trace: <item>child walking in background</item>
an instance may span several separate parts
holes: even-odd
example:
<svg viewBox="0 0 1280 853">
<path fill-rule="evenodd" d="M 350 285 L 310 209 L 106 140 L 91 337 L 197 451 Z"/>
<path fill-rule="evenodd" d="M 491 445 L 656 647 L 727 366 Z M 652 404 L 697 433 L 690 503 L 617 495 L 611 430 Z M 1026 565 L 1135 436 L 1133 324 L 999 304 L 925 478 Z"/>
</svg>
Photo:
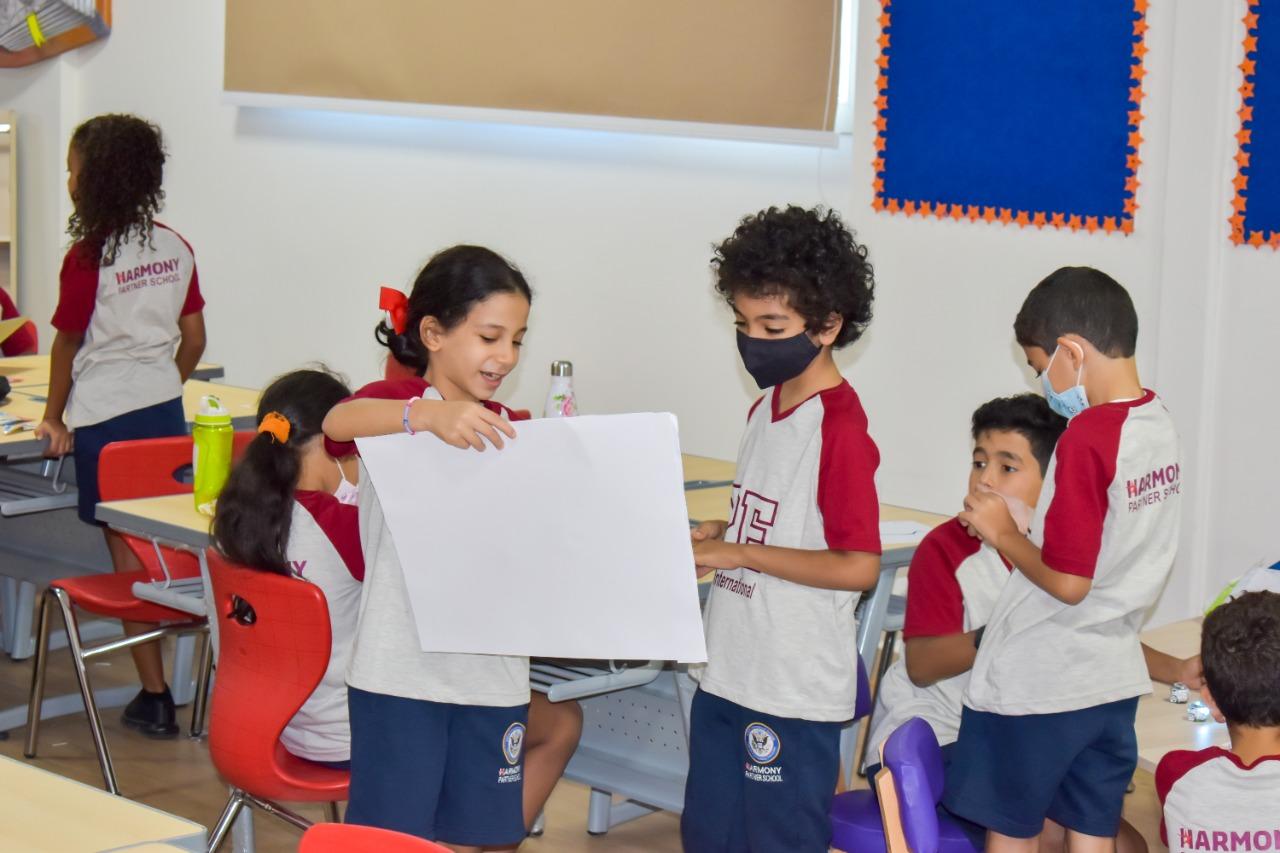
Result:
<svg viewBox="0 0 1280 853">
<path fill-rule="evenodd" d="M 349 768 L 350 732 L 345 676 L 355 635 L 364 568 L 359 536 L 355 460 L 337 460 L 326 452 L 321 426 L 330 408 L 351 394 L 344 382 L 321 370 L 300 370 L 277 378 L 265 389 L 258 408 L 259 432 L 233 470 L 218 500 L 212 531 L 215 546 L 233 562 L 256 569 L 297 577 L 321 587 L 328 607 L 331 636 L 330 662 L 318 686 L 281 734 L 281 742 L 294 755 L 340 769 Z"/>
<path fill-rule="evenodd" d="M 197 365 L 205 346 L 203 305 L 192 247 L 176 232 L 155 220 L 164 199 L 162 183 L 165 154 L 159 127 L 131 115 L 102 115 L 86 121 L 73 132 L 67 155 L 68 189 L 74 208 L 67 229 L 74 241 L 62 264 L 58 305 L 51 323 L 57 331 L 50 352 L 50 382 L 45 412 L 35 434 L 48 440 L 47 455 L 60 456 L 74 452 L 80 519 L 94 525 L 98 496 L 97 462 L 101 449 L 111 442 L 186 434 L 181 387 Z M 173 700 L 166 684 L 158 641 L 130 648 L 143 688 L 123 711 L 123 723 L 153 738 L 177 735 Z M 104 529 L 115 572 L 142 571 L 142 567 L 119 534 Z M 132 636 L 154 627 L 145 623 L 124 622 L 125 633 Z"/>
</svg>

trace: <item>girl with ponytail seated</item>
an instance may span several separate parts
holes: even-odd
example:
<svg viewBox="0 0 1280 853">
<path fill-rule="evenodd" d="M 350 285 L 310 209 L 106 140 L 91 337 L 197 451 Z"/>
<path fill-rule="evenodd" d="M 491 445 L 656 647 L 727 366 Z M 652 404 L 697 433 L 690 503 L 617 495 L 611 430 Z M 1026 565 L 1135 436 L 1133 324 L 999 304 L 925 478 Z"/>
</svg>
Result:
<svg viewBox="0 0 1280 853">
<path fill-rule="evenodd" d="M 342 381 L 323 370 L 300 370 L 279 377 L 265 390 L 258 409 L 259 433 L 232 472 L 218 502 L 212 530 L 215 546 L 230 560 L 251 568 L 293 576 L 320 586 L 328 603 L 332 636 L 331 659 L 321 682 L 281 735 L 281 742 L 293 755 L 338 769 L 350 769 L 350 732 L 345 675 L 356 630 L 364 569 L 359 536 L 355 458 L 340 460 L 326 452 L 321 426 L 329 409 L 352 393 Z"/>
</svg>

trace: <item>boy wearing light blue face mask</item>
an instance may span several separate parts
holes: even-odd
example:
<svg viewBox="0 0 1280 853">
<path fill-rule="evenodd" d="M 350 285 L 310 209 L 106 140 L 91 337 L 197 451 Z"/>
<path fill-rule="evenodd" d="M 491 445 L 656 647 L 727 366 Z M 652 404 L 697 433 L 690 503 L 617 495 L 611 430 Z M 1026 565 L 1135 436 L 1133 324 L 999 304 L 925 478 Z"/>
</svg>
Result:
<svg viewBox="0 0 1280 853">
<path fill-rule="evenodd" d="M 1029 537 L 1018 530 L 998 495 L 970 493 L 960 520 L 1013 563 L 1014 570 L 988 623 L 965 696 L 959 737 L 948 772 L 944 802 L 949 810 L 988 828 L 988 851 L 1033 850 L 1046 817 L 1068 829 L 1068 849 L 1110 849 L 1137 759 L 1134 722 L 1138 697 L 1151 691 L 1138 635 L 1144 612 L 1155 602 L 1172 566 L 1178 536 L 1181 485 L 1178 441 L 1171 417 L 1158 397 L 1140 384 L 1135 360 L 1138 317 L 1125 288 L 1097 269 L 1080 267 L 1059 269 L 1033 288 L 1014 323 L 1016 337 L 1041 379 L 1049 406 L 1070 419 L 1051 460 Z"/>
<path fill-rule="evenodd" d="M 835 213 L 791 207 L 748 216 L 715 253 L 716 288 L 734 310 L 738 347 L 746 370 L 765 393 L 751 408 L 738 457 L 729 521 L 705 521 L 692 534 L 699 576 L 715 573 L 705 613 L 708 664 L 690 669 L 700 686 L 692 702 L 689 769 L 681 831 L 686 853 L 728 853 L 748 850 L 826 853 L 830 837 L 829 809 L 838 774 L 840 729 L 852 717 L 856 699 L 855 608 L 861 590 L 871 588 L 878 578 L 880 545 L 874 473 L 880 459 L 857 394 L 840 373 L 831 352 L 857 340 L 870 320 L 874 281 L 866 252 Z"/>
</svg>

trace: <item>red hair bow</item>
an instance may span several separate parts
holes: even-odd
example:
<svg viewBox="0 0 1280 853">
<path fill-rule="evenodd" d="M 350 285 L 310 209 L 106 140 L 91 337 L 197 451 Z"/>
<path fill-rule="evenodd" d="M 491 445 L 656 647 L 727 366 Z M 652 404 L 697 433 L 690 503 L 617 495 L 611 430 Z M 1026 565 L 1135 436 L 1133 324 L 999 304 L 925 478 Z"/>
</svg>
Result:
<svg viewBox="0 0 1280 853">
<path fill-rule="evenodd" d="M 408 298 L 401 291 L 383 286 L 380 290 L 379 308 L 388 312 L 392 327 L 397 335 L 404 334 L 408 321 L 409 307 Z"/>
</svg>

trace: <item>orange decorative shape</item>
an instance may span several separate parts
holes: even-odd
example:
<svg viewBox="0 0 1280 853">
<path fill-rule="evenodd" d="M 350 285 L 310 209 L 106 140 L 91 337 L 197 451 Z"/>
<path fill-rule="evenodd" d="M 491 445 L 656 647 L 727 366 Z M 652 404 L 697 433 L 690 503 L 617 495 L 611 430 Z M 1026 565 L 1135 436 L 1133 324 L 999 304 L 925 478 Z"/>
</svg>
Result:
<svg viewBox="0 0 1280 853">
<path fill-rule="evenodd" d="M 1147 73 L 1143 65 L 1139 63 L 1135 63 L 1131 69 L 1131 79 L 1141 82 Z"/>
<path fill-rule="evenodd" d="M 916 214 L 916 203 L 912 200 L 908 200 L 903 203 L 903 212 L 909 216 Z"/>
<path fill-rule="evenodd" d="M 918 210 L 921 216 L 929 216 L 932 214 L 932 210 L 930 202 L 926 201 L 921 201 L 918 206 Z"/>
<path fill-rule="evenodd" d="M 982 216 L 983 220 L 989 223 L 994 221 L 996 218 L 996 213 L 995 208 L 984 206 Z"/>
<path fill-rule="evenodd" d="M 1280 231 L 1273 231 L 1268 241 L 1269 246 L 1274 249 L 1280 249 Z"/>
<path fill-rule="evenodd" d="M 1135 154 L 1128 155 L 1126 162 L 1127 168 L 1132 172 L 1136 172 L 1142 163 L 1139 155 L 1135 153 Z"/>
<path fill-rule="evenodd" d="M 1242 122 L 1251 122 L 1253 117 L 1253 109 L 1252 105 L 1244 105 L 1240 108 L 1239 117 Z"/>
<path fill-rule="evenodd" d="M 1248 241 L 1251 246 L 1258 247 L 1264 244 L 1263 235 L 1261 231 L 1251 231 Z"/>
<path fill-rule="evenodd" d="M 1114 233 L 1117 228 L 1116 217 L 1104 217 L 1102 228 L 1107 234 Z"/>
<path fill-rule="evenodd" d="M 873 195 L 872 204 L 873 210 L 880 211 L 884 209 L 884 201 L 880 195 Z"/>
<path fill-rule="evenodd" d="M 873 147 L 878 152 L 882 152 L 885 148 L 885 137 L 877 135 L 873 141 Z"/>
<path fill-rule="evenodd" d="M 1085 218 L 1085 229 L 1090 233 L 1094 233 L 1099 228 L 1098 217 L 1094 216 L 1090 216 Z"/>
<path fill-rule="evenodd" d="M 1139 41 L 1133 45 L 1132 55 L 1140 60 L 1145 57 L 1148 51 L 1144 41 Z"/>
<path fill-rule="evenodd" d="M 980 218 L 981 214 L 980 207 L 976 205 L 968 205 L 966 208 L 966 216 L 971 222 L 975 222 Z"/>
<path fill-rule="evenodd" d="M 886 54 L 880 54 L 876 60 L 876 65 L 880 68 L 887 69 L 888 65 L 888 58 Z"/>
<path fill-rule="evenodd" d="M 1232 229 L 1230 237 L 1232 243 L 1238 246 L 1244 242 L 1242 230 Z"/>
<path fill-rule="evenodd" d="M 1073 214 L 1070 217 L 1068 221 L 1068 226 L 1073 232 L 1079 230 L 1081 226 L 1081 216 Z"/>
<path fill-rule="evenodd" d="M 1255 87 L 1252 82 L 1244 82 L 1239 89 L 1242 98 L 1248 100 L 1254 99 Z"/>
<path fill-rule="evenodd" d="M 1129 101 L 1135 104 L 1140 104 L 1143 98 L 1143 90 L 1140 84 L 1129 88 Z"/>
<path fill-rule="evenodd" d="M 1249 144 L 1251 143 L 1251 129 L 1242 127 L 1240 131 L 1237 132 L 1236 137 L 1237 141 L 1242 145 Z"/>
<path fill-rule="evenodd" d="M 1250 35 L 1243 40 L 1243 45 L 1246 55 L 1249 53 L 1256 52 L 1257 48 L 1257 40 L 1256 36 Z"/>
<path fill-rule="evenodd" d="M 1234 229 L 1243 229 L 1244 219 L 1243 214 L 1237 212 L 1228 219 Z"/>
<path fill-rule="evenodd" d="M 890 34 L 882 32 L 877 41 L 878 44 L 881 49 L 887 49 L 890 45 Z"/>
<path fill-rule="evenodd" d="M 1248 177 L 1242 173 L 1238 172 L 1236 176 L 1233 180 L 1233 185 L 1236 190 L 1239 191 L 1246 189 L 1248 182 Z"/>
<path fill-rule="evenodd" d="M 883 116 L 878 116 L 872 125 L 880 132 L 884 132 L 887 127 L 887 119 Z"/>
<path fill-rule="evenodd" d="M 1133 34 L 1136 36 L 1143 36 L 1148 28 L 1145 18 L 1143 18 L 1136 21 L 1133 26 Z"/>
<path fill-rule="evenodd" d="M 1252 30 L 1256 29 L 1259 16 L 1251 11 L 1244 17 L 1244 22 L 1247 29 Z"/>
<path fill-rule="evenodd" d="M 1125 199 L 1123 209 L 1126 214 L 1133 215 L 1136 211 L 1136 201 L 1134 197 L 1130 196 Z"/>
<path fill-rule="evenodd" d="M 952 204 L 950 207 L 950 216 L 953 220 L 957 221 L 963 218 L 964 212 L 962 206 L 958 204 Z"/>
<path fill-rule="evenodd" d="M 1135 0 L 1134 7 L 1135 11 L 1141 14 L 1145 14 L 1148 8 L 1148 0 Z"/>
<path fill-rule="evenodd" d="M 882 94 L 876 98 L 875 103 L 877 111 L 882 111 L 887 109 L 887 95 Z"/>
<path fill-rule="evenodd" d="M 1240 167 L 1245 168 L 1249 166 L 1250 158 L 1249 152 L 1241 150 L 1236 153 L 1235 160 Z"/>
<path fill-rule="evenodd" d="M 1030 215 L 1025 211 L 1019 210 L 1015 218 L 1015 222 L 1021 227 L 1027 227 L 1030 223 Z"/>
<path fill-rule="evenodd" d="M 1065 227 L 1066 221 L 1065 213 L 1053 212 L 1051 215 L 1050 225 L 1060 228 Z"/>
<path fill-rule="evenodd" d="M 1124 219 L 1121 223 L 1121 231 L 1126 234 L 1131 234 L 1133 231 L 1133 219 Z"/>
<path fill-rule="evenodd" d="M 1143 117 L 1142 112 L 1137 109 L 1128 112 L 1128 122 L 1131 126 L 1136 127 L 1140 124 Z"/>
<path fill-rule="evenodd" d="M 1237 195 L 1232 198 L 1231 205 L 1234 210 L 1243 213 L 1247 203 L 1245 197 L 1240 195 Z"/>
<path fill-rule="evenodd" d="M 1008 223 L 1012 221 L 1012 210 L 1007 208 L 999 208 L 999 220 L 1003 223 Z"/>
<path fill-rule="evenodd" d="M 1246 76 L 1254 76 L 1256 69 L 1256 63 L 1254 60 L 1246 59 L 1239 66 L 1245 77 Z"/>
<path fill-rule="evenodd" d="M 1132 174 L 1126 178 L 1125 187 L 1126 192 L 1133 193 L 1137 190 L 1139 183 L 1137 176 Z"/>
<path fill-rule="evenodd" d="M 882 194 L 884 187 L 884 182 L 882 178 L 877 178 L 873 180 L 873 191 L 877 194 Z"/>
<path fill-rule="evenodd" d="M 1128 145 L 1136 150 L 1141 147 L 1141 143 L 1143 138 L 1140 132 L 1136 130 L 1130 132 L 1128 139 Z"/>
<path fill-rule="evenodd" d="M 1042 229 L 1047 223 L 1046 213 L 1037 211 L 1032 220 L 1032 224 L 1039 229 Z"/>
<path fill-rule="evenodd" d="M 881 29 L 888 27 L 890 23 L 890 15 L 886 13 L 882 13 L 878 19 L 878 23 Z"/>
</svg>

